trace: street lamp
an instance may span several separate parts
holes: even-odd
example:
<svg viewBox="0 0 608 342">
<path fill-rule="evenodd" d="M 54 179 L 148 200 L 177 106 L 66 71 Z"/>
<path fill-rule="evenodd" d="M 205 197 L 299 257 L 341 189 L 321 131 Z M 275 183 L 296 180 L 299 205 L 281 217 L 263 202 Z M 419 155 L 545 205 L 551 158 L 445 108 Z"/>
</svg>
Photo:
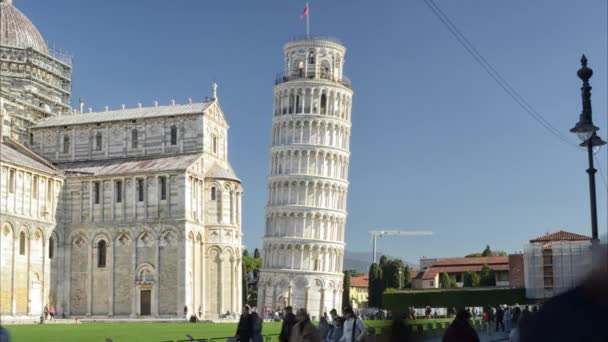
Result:
<svg viewBox="0 0 608 342">
<path fill-rule="evenodd" d="M 587 147 L 589 167 L 587 170 L 589 177 L 589 181 L 591 212 L 592 234 L 592 242 L 595 243 L 599 242 L 598 235 L 597 210 L 596 200 L 595 171 L 593 160 L 593 153 L 599 151 L 601 146 L 607 144 L 597 134 L 599 128 L 593 124 L 591 102 L 591 91 L 592 87 L 588 83 L 593 74 L 593 70 L 587 67 L 587 59 L 584 54 L 581 59 L 581 63 L 582 67 L 577 72 L 578 77 L 583 81 L 583 85 L 581 89 L 582 99 L 582 104 L 583 108 L 576 126 L 569 131 L 577 134 L 582 141 L 580 147 Z"/>
</svg>

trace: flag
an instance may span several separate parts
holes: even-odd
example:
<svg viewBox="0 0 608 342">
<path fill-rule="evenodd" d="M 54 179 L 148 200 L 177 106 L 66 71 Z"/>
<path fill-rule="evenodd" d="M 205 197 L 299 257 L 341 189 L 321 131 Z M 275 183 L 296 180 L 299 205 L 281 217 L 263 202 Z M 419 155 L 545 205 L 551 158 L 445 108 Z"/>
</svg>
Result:
<svg viewBox="0 0 608 342">
<path fill-rule="evenodd" d="M 307 5 L 300 16 L 300 18 L 301 20 L 305 18 L 307 16 L 308 16 L 309 11 L 308 6 L 309 5 Z"/>
</svg>

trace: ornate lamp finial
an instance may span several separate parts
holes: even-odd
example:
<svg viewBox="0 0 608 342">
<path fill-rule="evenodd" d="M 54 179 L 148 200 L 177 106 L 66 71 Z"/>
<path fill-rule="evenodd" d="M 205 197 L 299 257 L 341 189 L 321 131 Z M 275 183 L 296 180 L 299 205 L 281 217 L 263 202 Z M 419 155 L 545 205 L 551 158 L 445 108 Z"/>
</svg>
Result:
<svg viewBox="0 0 608 342">
<path fill-rule="evenodd" d="M 578 70 L 577 74 L 580 79 L 585 83 L 586 82 L 591 78 L 593 74 L 593 70 L 587 67 L 587 63 L 588 61 L 585 55 L 583 54 L 580 61 L 581 61 L 581 65 L 582 67 Z"/>
</svg>

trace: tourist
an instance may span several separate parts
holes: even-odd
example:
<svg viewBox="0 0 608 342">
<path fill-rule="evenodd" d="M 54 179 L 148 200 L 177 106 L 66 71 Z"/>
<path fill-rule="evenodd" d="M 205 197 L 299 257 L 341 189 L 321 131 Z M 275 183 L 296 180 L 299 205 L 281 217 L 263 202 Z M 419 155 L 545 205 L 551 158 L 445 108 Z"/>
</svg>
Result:
<svg viewBox="0 0 608 342">
<path fill-rule="evenodd" d="M 288 342 L 292 332 L 293 327 L 296 323 L 296 317 L 293 313 L 291 306 L 287 306 L 284 310 L 284 316 L 280 334 L 279 339 L 280 342 Z"/>
<path fill-rule="evenodd" d="M 7 330 L 0 326 L 0 342 L 10 342 L 10 336 Z"/>
<path fill-rule="evenodd" d="M 48 318 L 49 311 L 48 306 L 49 305 L 45 305 L 43 310 L 44 316 L 44 320 L 47 320 Z"/>
<path fill-rule="evenodd" d="M 259 316 L 255 310 L 256 309 L 252 309 L 251 317 L 252 327 L 252 342 L 261 342 L 263 341 L 262 332 L 262 326 L 263 322 L 261 317 Z"/>
<path fill-rule="evenodd" d="M 330 314 L 332 318 L 332 324 L 331 326 L 329 335 L 327 340 L 330 342 L 339 342 L 343 335 L 344 321 L 344 319 L 338 315 L 336 309 L 331 309 Z"/>
<path fill-rule="evenodd" d="M 471 325 L 469 321 L 470 317 L 465 310 L 460 309 L 457 314 L 455 318 L 446 331 L 443 337 L 442 342 L 479 342 L 480 340 L 476 331 Z"/>
<path fill-rule="evenodd" d="M 388 338 L 387 342 L 406 342 L 411 341 L 411 336 L 410 330 L 407 325 L 407 319 L 406 315 L 395 315 L 391 325 L 388 331 Z"/>
<path fill-rule="evenodd" d="M 506 306 L 504 314 L 505 330 L 506 332 L 510 332 L 511 328 L 512 313 L 510 308 Z"/>
<path fill-rule="evenodd" d="M 319 331 L 320 337 L 322 341 L 326 341 L 330 329 L 328 321 L 325 315 L 321 317 L 317 327 Z"/>
<path fill-rule="evenodd" d="M 55 316 L 56 312 L 55 307 L 51 305 L 49 308 L 49 315 L 51 320 L 53 320 Z"/>
<path fill-rule="evenodd" d="M 184 314 L 185 319 L 187 322 L 189 318 L 188 315 L 188 306 L 184 306 L 183 312 Z"/>
<path fill-rule="evenodd" d="M 235 336 L 237 341 L 244 342 L 250 342 L 253 333 L 253 329 L 252 318 L 249 312 L 250 309 L 248 305 L 244 305 L 240 319 L 238 323 L 237 330 Z"/>
<path fill-rule="evenodd" d="M 298 309 L 296 316 L 296 320 L 297 322 L 293 328 L 290 335 L 289 342 L 320 342 L 322 341 L 318 330 L 312 323 L 308 314 L 305 309 Z"/>
<path fill-rule="evenodd" d="M 357 317 L 351 307 L 345 307 L 343 311 L 344 316 L 345 320 L 343 334 L 342 338 L 339 340 L 342 342 L 358 342 L 362 341 L 365 335 L 365 328 L 363 323 L 361 319 Z"/>
<path fill-rule="evenodd" d="M 502 328 L 503 333 L 505 331 L 504 316 L 504 311 L 502 307 L 500 305 L 496 311 L 496 323 L 495 328 L 496 332 L 499 332 L 499 327 L 503 327 Z"/>
</svg>

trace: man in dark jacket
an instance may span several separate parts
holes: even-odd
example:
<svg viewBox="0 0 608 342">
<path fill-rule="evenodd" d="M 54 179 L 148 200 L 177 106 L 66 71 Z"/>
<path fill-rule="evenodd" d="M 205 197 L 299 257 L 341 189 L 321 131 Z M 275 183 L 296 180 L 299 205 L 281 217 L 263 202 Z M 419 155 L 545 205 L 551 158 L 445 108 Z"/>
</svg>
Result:
<svg viewBox="0 0 608 342">
<path fill-rule="evenodd" d="M 252 318 L 249 312 L 251 308 L 247 305 L 244 305 L 242 313 L 237 327 L 236 336 L 237 341 L 244 342 L 250 342 L 253 335 L 253 323 Z"/>
<path fill-rule="evenodd" d="M 292 306 L 288 306 L 284 308 L 285 315 L 284 313 L 283 321 L 279 338 L 279 342 L 288 342 L 291 335 L 292 329 L 296 322 L 296 317 L 293 313 Z"/>
<path fill-rule="evenodd" d="M 495 328 L 497 333 L 499 330 L 499 325 L 500 327 L 501 325 L 503 333 L 505 331 L 504 318 L 504 312 L 503 308 L 499 306 L 496 313 L 496 326 Z"/>
<path fill-rule="evenodd" d="M 457 314 L 455 319 L 450 325 L 446 331 L 443 337 L 442 342 L 479 342 L 480 340 L 476 332 L 469 322 L 469 317 L 467 313 L 463 308 Z"/>
</svg>

